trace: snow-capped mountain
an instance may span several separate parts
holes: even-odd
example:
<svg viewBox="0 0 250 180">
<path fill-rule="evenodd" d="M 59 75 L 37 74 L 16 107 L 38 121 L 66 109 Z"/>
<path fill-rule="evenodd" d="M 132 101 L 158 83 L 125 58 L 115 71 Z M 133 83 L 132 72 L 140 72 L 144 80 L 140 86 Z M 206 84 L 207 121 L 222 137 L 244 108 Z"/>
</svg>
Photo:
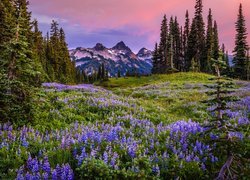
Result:
<svg viewBox="0 0 250 180">
<path fill-rule="evenodd" d="M 150 74 L 152 66 L 152 51 L 151 51 L 143 47 L 137 54 L 133 53 L 131 49 L 122 41 L 118 43 L 113 47 L 109 49 L 102 44 L 98 43 L 92 48 L 84 48 L 80 47 L 73 49 L 69 51 L 71 59 L 75 61 L 77 67 L 79 67 L 89 74 L 93 72 L 98 70 L 99 66 L 104 63 L 109 72 L 110 76 L 116 76 L 119 70 L 123 76 L 128 72 L 136 72 L 140 74 Z"/>
</svg>

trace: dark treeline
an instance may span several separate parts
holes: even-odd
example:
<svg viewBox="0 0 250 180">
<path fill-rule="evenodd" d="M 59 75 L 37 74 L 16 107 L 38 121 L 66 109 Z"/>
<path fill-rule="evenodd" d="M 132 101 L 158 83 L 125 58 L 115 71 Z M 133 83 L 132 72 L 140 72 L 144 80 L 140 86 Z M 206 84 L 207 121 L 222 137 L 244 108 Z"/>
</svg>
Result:
<svg viewBox="0 0 250 180">
<path fill-rule="evenodd" d="M 43 69 L 46 73 L 47 77 L 47 81 L 55 81 L 63 83 L 75 83 L 76 81 L 76 77 L 75 62 L 71 61 L 68 50 L 67 44 L 65 40 L 65 34 L 63 29 L 59 27 L 58 23 L 56 21 L 52 21 L 50 32 L 50 35 L 48 32 L 46 37 L 42 39 L 41 32 L 37 31 L 36 30 L 36 26 L 34 27 L 35 31 L 38 35 L 36 38 L 37 38 L 37 46 L 36 46 L 39 53 L 39 58 L 42 65 Z M 35 21 L 35 24 L 37 24 L 37 21 Z"/>
<path fill-rule="evenodd" d="M 83 70 L 80 68 L 76 68 L 76 79 L 78 83 L 92 83 L 98 81 L 107 81 L 108 79 L 108 71 L 105 67 L 104 63 L 102 63 L 99 67 L 97 72 L 95 72 L 95 71 L 90 74 L 88 74 Z"/>
<path fill-rule="evenodd" d="M 210 8 L 209 10 L 206 27 L 202 14 L 203 10 L 202 0 L 196 0 L 195 11 L 194 17 L 191 22 L 188 11 L 186 11 L 184 28 L 179 25 L 177 17 L 170 17 L 169 22 L 165 14 L 161 24 L 160 42 L 155 44 L 153 55 L 153 64 L 152 73 L 156 74 L 159 73 L 167 73 L 184 71 L 185 72 L 189 71 L 202 72 L 213 74 L 214 73 L 212 60 L 219 58 L 220 53 L 222 53 L 224 64 L 228 67 L 221 73 L 232 77 L 244 79 L 249 79 L 249 64 L 248 47 L 246 39 L 247 38 L 246 27 L 241 4 L 239 11 L 238 19 L 236 23 L 236 29 L 237 33 L 235 43 L 233 67 L 229 67 L 229 62 L 228 53 L 225 49 L 225 45 L 223 43 L 220 47 L 217 22 L 213 18 L 212 11 Z"/>
<path fill-rule="evenodd" d="M 31 14 L 28 10 L 28 2 L 25 0 L 1 0 L 0 3 L 0 117 L 1 121 L 6 121 L 15 120 L 24 123 L 32 120 L 34 109 L 34 99 L 35 89 L 40 86 L 43 81 L 54 81 L 68 83 L 76 83 L 76 77 L 74 65 L 70 59 L 63 29 L 59 29 L 57 22 L 53 21 L 51 27 L 50 33 L 44 39 L 38 28 L 38 21 L 31 21 Z"/>
</svg>

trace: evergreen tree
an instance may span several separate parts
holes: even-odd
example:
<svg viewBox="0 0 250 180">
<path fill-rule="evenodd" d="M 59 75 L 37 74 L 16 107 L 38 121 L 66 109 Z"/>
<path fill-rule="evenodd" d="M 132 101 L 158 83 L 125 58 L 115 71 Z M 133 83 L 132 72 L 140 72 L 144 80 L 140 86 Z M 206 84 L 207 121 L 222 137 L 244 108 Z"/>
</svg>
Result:
<svg viewBox="0 0 250 180">
<path fill-rule="evenodd" d="M 222 59 L 225 65 L 225 69 L 224 67 L 221 71 L 221 74 L 227 76 L 231 76 L 231 69 L 229 63 L 228 51 L 225 52 L 225 46 L 223 43 L 221 48 L 222 54 Z"/>
<path fill-rule="evenodd" d="M 196 23 L 195 21 L 197 20 L 193 19 L 191 26 L 190 32 L 188 38 L 187 48 L 186 55 L 186 71 L 189 71 L 191 68 L 191 64 L 196 64 L 198 65 L 197 51 L 198 45 L 196 39 L 197 39 L 197 35 L 196 31 L 197 31 L 196 27 Z M 194 63 L 191 63 L 192 62 Z"/>
<path fill-rule="evenodd" d="M 167 62 L 167 54 L 166 50 L 167 46 L 167 39 L 168 31 L 167 20 L 166 15 L 164 15 L 161 26 L 160 41 L 158 51 L 159 59 L 159 63 L 160 67 L 159 72 L 162 73 L 166 70 Z"/>
<path fill-rule="evenodd" d="M 216 21 L 214 21 L 213 34 L 213 59 L 218 59 L 219 57 L 219 45 L 218 30 Z"/>
<path fill-rule="evenodd" d="M 8 0 L 1 0 L 0 3 L 0 48 L 2 47 L 4 43 L 9 41 L 13 36 L 14 34 L 13 30 L 15 27 L 14 18 L 15 10 L 12 5 L 12 1 Z"/>
<path fill-rule="evenodd" d="M 73 63 L 72 63 L 70 58 L 66 41 L 64 30 L 61 28 L 60 27 L 59 36 L 59 44 L 60 52 L 59 50 L 60 55 L 59 62 L 60 68 L 60 72 L 59 72 L 64 79 L 61 78 L 61 82 L 70 83 L 74 83 L 75 81 L 75 67 Z"/>
<path fill-rule="evenodd" d="M 201 61 L 203 61 L 205 42 L 205 25 L 204 23 L 202 14 L 203 10 L 202 0 L 196 0 L 195 11 L 195 15 L 194 19 L 196 19 L 196 21 L 194 21 L 196 24 L 197 39 L 196 40 L 197 44 L 196 55 L 198 56 L 196 56 L 199 68 L 199 70 L 204 70 L 205 68 L 205 67 L 200 65 L 205 64 Z"/>
<path fill-rule="evenodd" d="M 109 70 L 105 70 L 105 74 L 104 81 L 108 81 L 109 76 L 108 71 Z"/>
<path fill-rule="evenodd" d="M 56 80 L 55 74 L 52 62 L 53 55 L 52 52 L 52 46 L 50 40 L 49 33 L 47 32 L 46 38 L 44 38 L 45 53 L 46 61 L 46 70 L 45 70 L 48 76 L 49 76 L 49 80 L 53 82 L 53 81 L 57 81 Z"/>
<path fill-rule="evenodd" d="M 206 131 L 204 133 L 205 140 L 207 140 L 207 143 L 215 144 L 214 149 L 215 154 L 214 155 L 221 158 L 217 164 L 222 166 L 219 172 L 220 173 L 216 172 L 217 179 L 239 179 L 242 175 L 242 167 L 249 163 L 247 159 L 244 151 L 241 150 L 246 148 L 244 137 L 240 138 L 232 138 L 231 134 L 238 133 L 240 134 L 248 131 L 248 124 L 242 124 L 234 123 L 228 112 L 231 112 L 230 108 L 228 105 L 232 102 L 238 100 L 236 97 L 232 96 L 233 89 L 235 88 L 234 84 L 231 79 L 225 78 L 221 75 L 221 70 L 226 67 L 226 65 L 223 59 L 223 56 L 220 52 L 219 59 L 213 59 L 216 75 L 216 77 L 211 79 L 216 81 L 211 85 L 207 86 L 213 90 L 207 93 L 212 98 L 206 102 L 211 106 L 212 112 L 212 117 L 209 121 L 205 123 L 205 127 Z"/>
<path fill-rule="evenodd" d="M 3 9 L 8 8 L 14 9 L 15 15 L 8 14 L 9 12 L 5 11 L 3 17 L 9 16 L 11 21 L 5 21 L 5 23 L 12 23 L 11 25 L 1 24 L 6 27 L 8 32 L 12 32 L 14 34 L 8 38 L 4 38 L 5 42 L 1 44 L 0 63 L 0 88 L 1 96 L 0 115 L 2 120 L 9 121 L 14 121 L 19 124 L 22 124 L 32 120 L 33 115 L 32 107 L 33 109 L 33 101 L 32 96 L 34 93 L 34 87 L 39 86 L 40 78 L 39 80 L 40 74 L 37 70 L 37 66 L 36 62 L 32 59 L 33 53 L 31 48 L 30 37 L 31 29 L 30 14 L 27 10 L 28 3 L 24 0 L 13 0 L 8 6 L 4 6 Z"/>
<path fill-rule="evenodd" d="M 38 21 L 35 19 L 32 23 L 33 30 L 32 33 L 32 44 L 33 54 L 33 58 L 38 66 L 39 70 L 42 74 L 42 81 L 48 81 L 49 79 L 46 70 L 47 67 L 45 66 L 47 65 L 46 61 L 45 46 L 41 30 L 40 32 L 38 26 Z"/>
<path fill-rule="evenodd" d="M 249 52 L 250 48 L 248 48 L 247 55 L 247 65 L 246 69 L 247 73 L 246 72 L 247 75 L 246 80 L 249 81 L 250 79 L 250 57 Z"/>
<path fill-rule="evenodd" d="M 154 74 L 159 73 L 158 66 L 159 66 L 158 63 L 159 65 L 158 60 L 158 55 L 159 57 L 158 52 L 158 45 L 156 42 L 155 47 L 153 52 L 152 63 L 152 68 L 151 73 Z"/>
<path fill-rule="evenodd" d="M 102 69 L 101 64 L 98 68 L 97 79 L 100 80 L 101 80 L 102 73 Z"/>
<path fill-rule="evenodd" d="M 187 54 L 188 40 L 190 29 L 190 22 L 188 10 L 186 12 L 185 19 L 185 23 L 183 35 L 183 50 L 185 62 L 184 65 L 186 71 L 187 71 L 186 66 L 187 68 L 187 63 L 188 59 Z"/>
<path fill-rule="evenodd" d="M 171 34 L 173 38 L 173 48 L 174 52 L 173 56 L 174 68 L 175 68 L 180 71 L 181 71 L 181 70 L 183 66 L 183 61 L 181 60 L 183 60 L 181 56 L 181 34 L 179 24 L 177 20 L 177 18 L 176 16 L 173 24 L 173 32 L 172 30 Z"/>
<path fill-rule="evenodd" d="M 104 63 L 102 63 L 101 68 L 101 79 L 104 80 L 105 78 L 105 73 L 106 75 L 105 71 L 105 67 Z"/>
<path fill-rule="evenodd" d="M 179 37 L 180 43 L 179 41 L 180 45 L 180 47 L 179 54 L 180 52 L 179 56 L 181 64 L 180 68 L 179 70 L 183 72 L 185 71 L 185 50 L 183 41 L 184 35 L 183 31 L 183 27 L 181 25 L 180 30 L 180 39 Z"/>
<path fill-rule="evenodd" d="M 51 24 L 50 37 L 50 54 L 50 60 L 49 58 L 50 63 L 52 66 L 54 70 L 55 79 L 58 80 L 60 78 L 59 67 L 60 67 L 59 62 L 59 30 L 59 24 L 55 21 L 53 20 Z"/>
<path fill-rule="evenodd" d="M 121 73 L 120 69 L 118 69 L 117 76 L 119 79 L 121 77 Z"/>
<path fill-rule="evenodd" d="M 233 61 L 234 65 L 234 73 L 235 77 L 237 77 L 241 79 L 247 79 L 246 76 L 247 73 L 246 72 L 247 66 L 246 68 L 248 44 L 247 43 L 247 31 L 246 27 L 245 18 L 243 14 L 242 5 L 243 4 L 240 4 L 238 16 L 236 24 L 236 31 L 237 33 L 235 39 L 235 47 L 233 53 L 234 51 L 234 57 Z"/>
<path fill-rule="evenodd" d="M 213 21 L 211 9 L 209 9 L 208 21 L 207 25 L 206 44 L 206 56 L 204 60 L 204 69 L 205 67 L 204 71 L 208 73 L 212 73 L 212 70 L 211 59 L 213 56 L 214 43 L 213 28 Z"/>
<path fill-rule="evenodd" d="M 58 27 L 60 25 L 55 21 L 53 20 L 51 25 L 50 36 L 47 32 L 47 36 L 44 42 L 45 59 L 46 72 L 48 75 L 51 81 L 56 81 L 64 83 L 75 83 L 76 81 L 76 75 L 75 62 L 71 62 L 66 41 L 65 33 L 63 29 Z"/>
</svg>

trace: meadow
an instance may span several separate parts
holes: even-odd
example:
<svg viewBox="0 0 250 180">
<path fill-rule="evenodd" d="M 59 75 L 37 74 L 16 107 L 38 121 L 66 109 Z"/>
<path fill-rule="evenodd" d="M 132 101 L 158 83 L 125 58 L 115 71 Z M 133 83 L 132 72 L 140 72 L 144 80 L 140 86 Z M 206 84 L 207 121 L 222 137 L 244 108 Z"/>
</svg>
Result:
<svg viewBox="0 0 250 180">
<path fill-rule="evenodd" d="M 33 98 L 37 105 L 35 109 L 35 120 L 27 124 L 21 124 L 1 123 L 0 128 L 0 179 L 110 179 L 174 179 L 178 178 L 185 179 L 214 179 L 227 159 L 225 152 L 220 151 L 221 147 L 207 140 L 204 134 L 207 130 L 204 124 L 212 119 L 214 111 L 204 102 L 211 98 L 207 92 L 211 91 L 206 86 L 214 83 L 209 80 L 213 76 L 200 73 L 178 73 L 167 75 L 156 75 L 145 77 L 113 78 L 106 82 L 101 82 L 94 85 L 82 84 L 73 86 L 54 83 L 43 83 L 43 89 Z M 239 162 L 240 171 L 239 175 L 242 179 L 249 178 L 249 151 L 250 146 L 249 139 L 250 97 L 250 83 L 243 81 L 235 81 L 236 85 L 235 90 L 231 95 L 236 96 L 239 100 L 228 103 L 229 110 L 223 111 L 229 118 L 229 122 L 237 131 L 229 130 L 227 136 L 237 142 L 237 150 L 246 160 L 248 165 L 242 167 Z M 217 134 L 210 133 L 209 136 L 212 140 L 217 138 Z"/>
</svg>

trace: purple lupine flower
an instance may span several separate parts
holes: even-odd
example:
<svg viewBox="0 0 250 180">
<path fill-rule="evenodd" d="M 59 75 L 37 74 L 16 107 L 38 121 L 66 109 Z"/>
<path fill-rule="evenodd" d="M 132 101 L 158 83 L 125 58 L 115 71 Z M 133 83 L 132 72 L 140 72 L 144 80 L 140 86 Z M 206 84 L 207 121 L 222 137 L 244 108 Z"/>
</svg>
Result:
<svg viewBox="0 0 250 180">
<path fill-rule="evenodd" d="M 204 163 L 201 164 L 201 168 L 204 172 L 206 169 L 206 167 Z"/>
<path fill-rule="evenodd" d="M 65 171 L 64 170 L 61 174 L 60 179 L 64 180 L 67 179 L 67 176 Z"/>
<path fill-rule="evenodd" d="M 31 156 L 29 156 L 27 162 L 27 166 L 30 171 L 32 170 L 33 166 L 33 160 Z"/>
<path fill-rule="evenodd" d="M 34 160 L 33 158 L 32 166 L 33 164 L 32 168 L 32 172 L 35 173 L 39 172 L 39 163 L 36 157 Z"/>
<path fill-rule="evenodd" d="M 42 167 L 43 171 L 44 171 L 48 174 L 50 174 L 51 170 L 49 160 L 48 162 L 48 158 L 47 155 L 44 159 L 44 161 Z"/>
<path fill-rule="evenodd" d="M 49 174 L 46 172 L 42 174 L 43 180 L 49 180 Z"/>
<path fill-rule="evenodd" d="M 43 155 L 43 151 L 40 149 L 38 153 L 38 157 L 41 157 Z"/>
<path fill-rule="evenodd" d="M 69 164 L 68 163 L 62 166 L 63 170 L 67 176 L 71 168 Z"/>
<path fill-rule="evenodd" d="M 73 155 L 75 159 L 77 155 L 77 149 L 78 148 L 74 147 L 73 154 Z"/>
<path fill-rule="evenodd" d="M 70 169 L 68 175 L 67 179 L 69 180 L 73 180 L 74 178 L 74 174 L 72 169 Z"/>
<path fill-rule="evenodd" d="M 18 170 L 17 174 L 17 178 L 15 179 L 20 180 L 24 180 L 23 171 L 24 173 L 24 166 L 21 166 Z"/>
<path fill-rule="evenodd" d="M 91 149 L 90 156 L 94 158 L 97 156 L 97 149 L 93 149 L 95 148 Z"/>
<path fill-rule="evenodd" d="M 177 156 L 181 159 L 183 159 L 185 157 L 183 153 L 184 152 L 179 152 L 181 153 Z"/>
<path fill-rule="evenodd" d="M 27 140 L 25 139 L 27 138 L 24 138 L 20 141 L 23 141 L 21 143 L 23 147 L 28 147 L 29 144 Z"/>
<path fill-rule="evenodd" d="M 108 164 L 108 153 L 105 151 L 103 154 L 103 161 L 106 163 L 104 164 Z"/>
<path fill-rule="evenodd" d="M 212 155 L 211 156 L 211 162 L 214 163 L 218 161 L 218 158 Z"/>
<path fill-rule="evenodd" d="M 250 122 L 248 118 L 246 117 L 240 117 L 238 120 L 238 124 L 241 125 L 246 125 L 250 124 Z"/>
<path fill-rule="evenodd" d="M 129 147 L 128 149 L 128 153 L 131 158 L 135 158 L 136 156 L 135 148 L 133 147 Z"/>
<path fill-rule="evenodd" d="M 11 131 L 8 131 L 8 138 L 11 142 L 12 141 L 14 137 Z"/>
<path fill-rule="evenodd" d="M 168 159 L 169 157 L 168 153 L 165 151 L 162 156 L 163 158 Z"/>
<path fill-rule="evenodd" d="M 57 170 L 55 168 L 52 172 L 52 180 L 57 180 Z"/>
<path fill-rule="evenodd" d="M 152 168 L 152 171 L 155 175 L 160 176 L 160 169 L 157 163 L 156 166 L 155 164 Z"/>
<path fill-rule="evenodd" d="M 119 157 L 118 153 L 114 152 L 111 158 L 110 164 L 113 168 L 118 169 L 118 167 L 116 165 L 116 161 Z"/>
<path fill-rule="evenodd" d="M 194 159 L 194 161 L 199 162 L 200 162 L 200 158 L 197 156 L 195 156 Z"/>
<path fill-rule="evenodd" d="M 108 141 L 111 142 L 117 139 L 118 137 L 116 130 L 113 129 L 108 135 L 107 138 Z"/>
<path fill-rule="evenodd" d="M 35 173 L 32 178 L 32 180 L 40 180 L 41 178 L 40 173 Z"/>
<path fill-rule="evenodd" d="M 78 166 L 80 166 L 85 158 L 87 157 L 87 155 L 85 151 L 85 146 L 84 148 L 83 146 L 82 151 L 80 156 L 77 156 L 78 164 Z"/>
<path fill-rule="evenodd" d="M 244 136 L 243 133 L 239 132 L 229 132 L 228 135 L 229 138 L 237 138 L 241 140 L 245 137 Z"/>
<path fill-rule="evenodd" d="M 57 164 L 56 169 L 56 173 L 58 177 L 61 177 L 62 175 L 62 170 L 59 164 Z"/>
<path fill-rule="evenodd" d="M 32 176 L 28 171 L 25 176 L 25 179 L 28 180 L 32 180 Z"/>
<path fill-rule="evenodd" d="M 73 180 L 74 177 L 73 172 L 73 171 L 68 163 L 62 166 L 63 172 L 61 179 Z"/>
<path fill-rule="evenodd" d="M 2 125 L 4 126 L 2 127 L 4 131 L 7 131 L 8 129 L 8 124 L 6 123 Z"/>
<path fill-rule="evenodd" d="M 191 162 L 192 160 L 190 155 L 186 156 L 186 162 Z"/>
<path fill-rule="evenodd" d="M 211 140 L 216 140 L 220 137 L 219 136 L 212 133 L 210 133 L 210 136 Z"/>
</svg>

